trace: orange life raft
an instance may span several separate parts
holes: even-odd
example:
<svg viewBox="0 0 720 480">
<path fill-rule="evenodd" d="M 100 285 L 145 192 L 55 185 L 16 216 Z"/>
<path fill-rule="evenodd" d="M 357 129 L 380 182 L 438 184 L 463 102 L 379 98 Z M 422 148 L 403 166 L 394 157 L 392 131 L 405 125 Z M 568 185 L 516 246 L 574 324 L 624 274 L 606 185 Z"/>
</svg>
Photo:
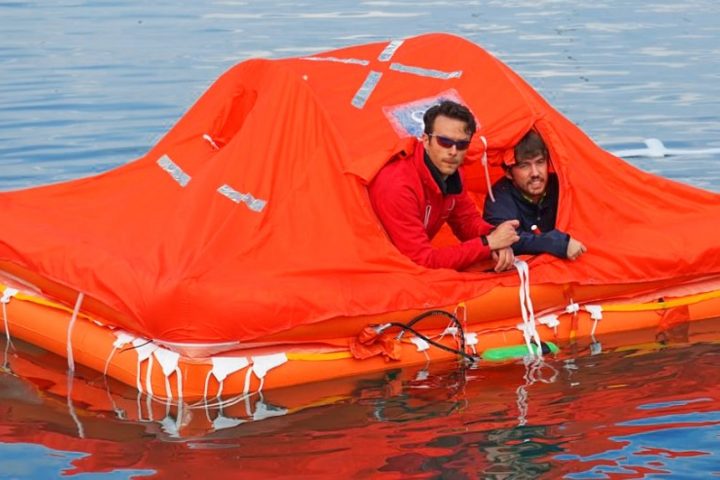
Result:
<svg viewBox="0 0 720 480">
<path fill-rule="evenodd" d="M 234 395 L 452 357 L 452 353 L 428 345 L 427 339 L 489 356 L 496 348 L 593 335 L 720 316 L 719 195 L 645 173 L 601 149 L 499 60 L 472 43 L 451 35 L 433 34 L 403 40 L 356 46 L 299 58 L 244 61 L 221 76 L 171 130 L 142 158 L 100 175 L 59 184 L 0 194 L 0 260 L 4 330 L 8 338 L 20 338 L 97 370 L 155 396 L 178 399 Z M 415 264 L 393 248 L 368 203 L 366 184 L 390 158 L 411 152 L 423 110 L 444 97 L 469 105 L 480 125 L 464 165 L 467 188 L 481 206 L 490 183 L 501 176 L 500 156 L 533 127 L 545 138 L 561 186 L 557 226 L 582 241 L 590 250 L 577 263 L 542 255 L 527 259 L 511 272 L 429 270 Z M 420 336 L 407 332 L 398 338 L 398 325 L 437 308 L 453 315 L 432 315 L 415 325 Z M 371 333 L 368 349 L 353 349 L 360 332 Z M 447 232 L 440 232 L 438 245 L 453 241 Z"/>
</svg>

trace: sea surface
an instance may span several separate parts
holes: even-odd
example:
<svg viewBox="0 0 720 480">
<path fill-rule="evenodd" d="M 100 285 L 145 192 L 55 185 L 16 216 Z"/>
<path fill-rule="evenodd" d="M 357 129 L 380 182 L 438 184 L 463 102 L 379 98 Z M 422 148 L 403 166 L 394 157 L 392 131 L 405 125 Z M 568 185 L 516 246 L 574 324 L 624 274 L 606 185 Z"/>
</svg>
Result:
<svg viewBox="0 0 720 480">
<path fill-rule="evenodd" d="M 387 373 L 354 381 L 266 395 L 254 422 L 232 410 L 195 411 L 184 425 L 136 400 L 132 392 L 81 370 L 68 383 L 64 361 L 17 342 L 12 346 L 0 339 L 3 362 L 0 374 L 0 478 L 423 478 L 572 478 L 711 478 L 720 476 L 720 331 L 715 321 L 670 332 L 641 332 L 631 339 L 598 338 L 597 346 L 579 343 L 538 369 L 521 361 L 503 366 L 466 368 L 456 363 Z M 600 145 L 612 151 L 642 148 L 646 139 L 657 138 L 678 155 L 627 159 L 645 170 L 716 192 L 720 191 L 720 8 L 717 0 L 672 0 L 312 1 L 0 1 L 0 190 L 15 189 L 97 174 L 144 155 L 224 70 L 247 58 L 299 56 L 358 43 L 395 39 L 433 31 L 453 32 L 479 44 L 509 65 Z"/>
</svg>

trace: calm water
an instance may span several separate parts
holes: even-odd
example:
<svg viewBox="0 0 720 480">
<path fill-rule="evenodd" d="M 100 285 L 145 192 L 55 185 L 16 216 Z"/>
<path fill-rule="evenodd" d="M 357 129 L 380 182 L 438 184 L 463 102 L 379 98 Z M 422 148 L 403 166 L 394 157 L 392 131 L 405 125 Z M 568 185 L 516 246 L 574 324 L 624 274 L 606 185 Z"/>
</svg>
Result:
<svg viewBox="0 0 720 480">
<path fill-rule="evenodd" d="M 645 138 L 656 137 L 674 149 L 720 149 L 720 5 L 714 0 L 663 1 L 543 0 L 466 1 L 228 1 L 22 2 L 0 1 L 0 189 L 13 189 L 101 172 L 144 154 L 224 69 L 250 56 L 281 57 L 434 31 L 452 31 L 479 43 L 511 66 L 600 144 L 612 150 L 640 147 Z M 720 475 L 719 355 L 718 336 L 688 332 L 660 351 L 647 346 L 589 357 L 583 344 L 575 361 L 570 353 L 549 362 L 541 381 L 529 382 L 524 364 L 464 371 L 447 366 L 429 371 L 394 372 L 348 385 L 299 391 L 266 398 L 264 420 L 237 424 L 233 411 L 219 412 L 195 412 L 178 434 L 171 415 L 147 417 L 130 392 L 117 385 L 107 386 L 89 371 L 67 386 L 62 362 L 20 344 L 7 352 L 0 380 L 0 478 L 91 478 L 241 476 L 251 478 L 295 476 L 309 478 L 706 478 Z M 695 154 L 633 161 L 643 169 L 720 192 L 720 154 Z"/>
</svg>

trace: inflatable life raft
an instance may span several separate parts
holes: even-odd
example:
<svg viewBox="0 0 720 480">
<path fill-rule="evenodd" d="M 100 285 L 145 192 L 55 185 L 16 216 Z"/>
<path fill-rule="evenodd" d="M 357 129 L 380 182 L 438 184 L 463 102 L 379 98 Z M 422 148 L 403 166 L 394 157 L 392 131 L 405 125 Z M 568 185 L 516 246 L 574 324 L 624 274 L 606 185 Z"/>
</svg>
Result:
<svg viewBox="0 0 720 480">
<path fill-rule="evenodd" d="M 221 76 L 183 117 L 145 156 L 106 173 L 73 181 L 0 194 L 0 270 L 2 325 L 8 343 L 17 338 L 68 358 L 68 365 L 83 364 L 153 397 L 186 401 L 236 395 L 462 356 L 492 359 L 548 353 L 563 341 L 720 316 L 720 195 L 645 173 L 598 147 L 504 64 L 473 43 L 451 35 L 433 34 L 402 40 L 355 46 L 305 57 L 242 62 Z M 480 124 L 463 166 L 466 185 L 480 208 L 492 182 L 501 176 L 501 155 L 533 127 L 544 137 L 561 187 L 557 226 L 583 242 L 590 250 L 575 263 L 544 255 L 520 259 L 515 270 L 498 274 L 478 268 L 465 272 L 422 268 L 395 250 L 369 205 L 366 185 L 386 162 L 411 152 L 421 131 L 422 112 L 445 97 L 469 106 Z M 433 241 L 439 246 L 453 242 L 452 235 L 443 230 Z"/>
</svg>

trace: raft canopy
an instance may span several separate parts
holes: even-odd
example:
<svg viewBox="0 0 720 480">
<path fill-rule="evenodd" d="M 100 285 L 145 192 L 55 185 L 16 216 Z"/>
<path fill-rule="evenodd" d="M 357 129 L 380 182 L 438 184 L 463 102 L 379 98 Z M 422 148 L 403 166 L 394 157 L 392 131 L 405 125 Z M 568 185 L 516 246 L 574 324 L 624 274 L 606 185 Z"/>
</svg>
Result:
<svg viewBox="0 0 720 480">
<path fill-rule="evenodd" d="M 562 193 L 556 226 L 582 241 L 590 251 L 575 263 L 541 255 L 531 261 L 532 284 L 571 285 L 629 285 L 652 281 L 669 286 L 720 274 L 720 244 L 717 240 L 720 196 L 643 172 L 598 147 L 503 63 L 470 41 L 446 34 L 431 34 L 407 39 L 355 46 L 309 56 L 276 60 L 255 59 L 242 62 L 223 74 L 147 155 L 106 173 L 73 181 L 0 194 L 0 262 L 4 270 L 72 307 L 81 292 L 86 297 L 82 309 L 111 326 L 170 343 L 258 343 L 278 333 L 308 328 L 325 320 L 452 305 L 483 295 L 495 287 L 518 285 L 518 275 L 427 269 L 413 263 L 392 245 L 370 207 L 365 186 L 390 158 L 411 153 L 422 130 L 422 113 L 431 105 L 447 97 L 468 105 L 481 126 L 469 149 L 465 169 L 466 185 L 481 208 L 488 182 L 482 159 L 489 161 L 489 181 L 501 177 L 501 156 L 531 128 L 537 129 L 547 143 Z M 445 233 L 436 242 L 451 241 Z"/>
</svg>

